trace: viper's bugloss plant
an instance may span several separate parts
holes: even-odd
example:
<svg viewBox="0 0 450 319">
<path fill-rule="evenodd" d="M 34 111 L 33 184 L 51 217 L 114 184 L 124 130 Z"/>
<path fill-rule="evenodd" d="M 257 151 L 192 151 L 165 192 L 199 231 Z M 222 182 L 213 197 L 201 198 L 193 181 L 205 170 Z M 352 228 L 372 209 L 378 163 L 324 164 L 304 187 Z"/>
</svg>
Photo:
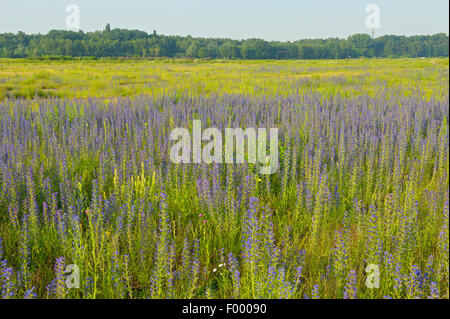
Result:
<svg viewBox="0 0 450 319">
<path fill-rule="evenodd" d="M 217 64 L 217 87 L 207 80 L 188 88 L 180 77 L 176 87 L 157 90 L 153 84 L 148 84 L 148 90 L 159 94 L 115 97 L 90 98 L 20 99 L 11 98 L 0 101 L 0 288 L 2 298 L 394 298 L 449 298 L 449 132 L 448 59 L 435 66 L 428 61 L 402 60 L 328 62 L 324 64 L 299 61 L 288 63 L 262 61 L 253 65 Z M 260 175 L 259 163 L 173 163 L 170 158 L 170 133 L 175 128 L 185 128 L 191 135 L 194 119 L 200 120 L 203 128 L 278 128 L 278 169 L 274 174 Z M 167 75 L 159 82 L 171 81 L 180 68 L 203 73 L 198 65 L 166 64 L 164 72 L 152 62 L 145 67 L 155 68 Z M 379 268 L 379 288 L 367 288 L 368 265 Z M 66 281 L 68 275 L 79 276 L 80 288 L 70 288 Z M 256 79 L 241 68 L 268 76 Z M 79 273 L 65 273 L 68 265 L 76 265 Z M 225 81 L 221 72 L 237 75 Z"/>
</svg>

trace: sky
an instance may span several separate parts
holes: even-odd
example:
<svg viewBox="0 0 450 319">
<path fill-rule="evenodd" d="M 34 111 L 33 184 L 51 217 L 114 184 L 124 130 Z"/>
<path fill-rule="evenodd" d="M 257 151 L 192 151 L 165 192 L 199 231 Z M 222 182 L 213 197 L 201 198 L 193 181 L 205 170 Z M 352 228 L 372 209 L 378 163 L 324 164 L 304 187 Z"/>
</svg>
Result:
<svg viewBox="0 0 450 319">
<path fill-rule="evenodd" d="M 0 0 L 0 33 L 22 31 L 26 33 L 46 33 L 52 29 L 66 29 L 66 5 L 77 4 L 80 14 L 80 29 L 84 31 L 103 30 L 107 22 L 114 28 L 136 29 L 149 32 L 156 30 L 158 34 L 239 39 L 258 38 L 267 40 L 292 41 L 300 39 L 337 37 L 344 38 L 356 33 L 371 33 L 366 24 L 366 19 L 370 13 L 366 13 L 366 5 L 375 4 L 379 9 L 379 28 L 374 30 L 375 37 L 386 34 L 407 35 L 425 35 L 443 32 L 448 34 L 449 26 L 449 0 L 441 0 L 285 0 L 138 0 Z"/>
</svg>

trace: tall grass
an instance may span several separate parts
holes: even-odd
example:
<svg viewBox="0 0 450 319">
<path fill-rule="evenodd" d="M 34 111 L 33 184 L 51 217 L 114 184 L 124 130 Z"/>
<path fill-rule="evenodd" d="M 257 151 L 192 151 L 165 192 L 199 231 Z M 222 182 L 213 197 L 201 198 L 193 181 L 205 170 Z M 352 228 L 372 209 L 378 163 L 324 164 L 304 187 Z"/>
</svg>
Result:
<svg viewBox="0 0 450 319">
<path fill-rule="evenodd" d="M 369 73 L 346 80 L 338 76 L 323 76 L 311 81 L 291 80 L 285 83 L 281 79 L 270 86 L 253 86 L 254 93 L 230 92 L 207 94 L 203 91 L 170 91 L 159 96 L 140 96 L 120 98 L 6 99 L 0 102 L 0 271 L 1 296 L 5 298 L 414 298 L 449 298 L 449 213 L 448 68 L 418 71 L 435 80 L 416 79 L 417 72 L 404 70 L 404 77 L 395 77 L 389 86 Z M 203 127 L 279 127 L 280 168 L 274 175 L 260 175 L 254 164 L 175 164 L 170 161 L 170 131 L 176 127 L 191 128 L 193 118 L 201 119 Z M 66 287 L 64 271 L 68 264 L 77 264 L 81 273 L 80 289 Z M 366 267 L 371 264 L 378 265 L 380 272 L 379 288 L 368 289 Z"/>
</svg>

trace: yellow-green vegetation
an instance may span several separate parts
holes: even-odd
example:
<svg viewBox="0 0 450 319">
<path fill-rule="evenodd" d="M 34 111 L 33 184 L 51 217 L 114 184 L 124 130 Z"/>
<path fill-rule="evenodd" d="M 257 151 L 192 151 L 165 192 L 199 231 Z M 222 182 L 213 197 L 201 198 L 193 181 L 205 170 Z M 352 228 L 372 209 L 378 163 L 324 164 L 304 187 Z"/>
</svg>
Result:
<svg viewBox="0 0 450 319">
<path fill-rule="evenodd" d="M 60 97 L 58 98 L 118 97 L 143 95 L 158 96 L 169 94 L 209 95 L 214 94 L 263 94 L 267 96 L 292 94 L 296 88 L 299 94 L 305 94 L 305 88 L 331 95 L 338 93 L 343 96 L 361 94 L 360 85 L 362 81 L 366 88 L 365 93 L 371 95 L 386 87 L 398 86 L 405 90 L 410 90 L 419 86 L 431 96 L 431 88 L 440 88 L 443 77 L 441 73 L 448 73 L 449 58 L 430 58 L 428 59 L 353 59 L 345 60 L 243 61 L 167 60 L 126 60 L 122 59 L 74 60 L 0 59 L 0 99 L 11 98 Z"/>
<path fill-rule="evenodd" d="M 400 60 L 274 61 L 96 60 L 64 61 L 1 60 L 0 138 L 0 298 L 284 298 L 449 298 L 449 78 L 448 59 L 404 59 Z M 261 175 L 260 162 L 207 163 L 203 154 L 202 163 L 177 163 L 173 159 L 173 129 L 182 128 L 191 135 L 194 118 L 199 120 L 203 128 L 277 128 L 275 172 Z M 77 265 L 79 286 L 67 285 L 67 266 Z M 220 143 L 213 153 L 226 151 L 226 144 Z M 258 144 L 258 153 L 266 147 Z"/>
</svg>

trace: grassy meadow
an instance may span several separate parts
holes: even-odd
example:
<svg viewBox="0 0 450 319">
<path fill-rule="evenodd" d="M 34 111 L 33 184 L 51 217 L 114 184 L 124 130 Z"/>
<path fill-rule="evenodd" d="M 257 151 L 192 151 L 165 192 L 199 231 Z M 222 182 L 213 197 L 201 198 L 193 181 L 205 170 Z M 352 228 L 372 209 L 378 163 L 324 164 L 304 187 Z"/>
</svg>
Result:
<svg viewBox="0 0 450 319">
<path fill-rule="evenodd" d="M 429 97 L 445 78 L 449 65 L 449 58 L 429 58 L 427 59 L 368 59 L 346 60 L 291 60 L 287 61 L 247 60 L 239 61 L 211 60 L 138 60 L 116 59 L 80 60 L 0 59 L 0 98 L 17 98 L 32 99 L 36 97 L 47 98 L 131 97 L 141 95 L 159 96 L 185 94 L 203 96 L 229 94 L 274 96 L 279 95 L 302 94 L 305 89 L 312 88 L 317 92 L 329 95 L 339 94 L 343 96 L 351 96 L 362 94 L 375 95 L 380 89 L 398 87 L 409 91 L 418 85 Z M 359 89 L 363 83 L 364 91 Z"/>
<path fill-rule="evenodd" d="M 449 298 L 449 58 L 419 59 L 369 59 L 280 61 L 132 60 L 110 59 L 76 60 L 0 59 L 0 296 L 4 298 L 409 298 Z M 170 159 L 170 131 L 178 126 L 191 130 L 193 118 L 201 120 L 203 127 L 279 128 L 279 170 L 272 175 L 260 175 L 256 164 L 174 164 Z M 80 288 L 67 288 L 65 270 L 74 263 L 80 270 Z M 365 282 L 374 275 L 367 270 L 370 264 L 379 267 L 379 286 L 374 288 Z"/>
</svg>

